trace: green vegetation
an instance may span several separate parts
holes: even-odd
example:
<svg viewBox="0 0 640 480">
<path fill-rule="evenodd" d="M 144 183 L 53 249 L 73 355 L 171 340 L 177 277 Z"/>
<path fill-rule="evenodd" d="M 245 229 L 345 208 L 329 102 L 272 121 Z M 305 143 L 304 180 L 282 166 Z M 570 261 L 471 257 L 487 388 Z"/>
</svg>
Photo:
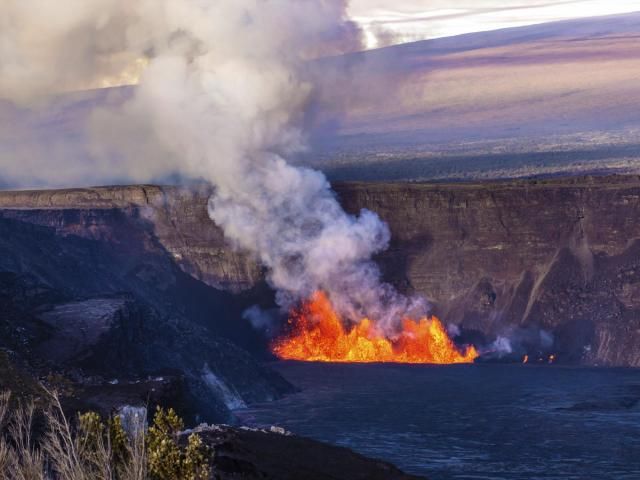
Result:
<svg viewBox="0 0 640 480">
<path fill-rule="evenodd" d="M 79 414 L 73 423 L 65 415 L 57 395 L 52 394 L 48 407 L 39 409 L 31 402 L 12 401 L 10 393 L 0 393 L 0 478 L 8 480 L 208 480 L 211 476 L 210 464 L 213 454 L 197 434 L 191 434 L 184 446 L 180 441 L 180 433 L 185 425 L 173 409 L 166 410 L 158 408 L 148 430 L 145 418 L 135 418 L 127 432 L 124 427 L 120 416 L 115 415 L 105 421 L 101 416 L 94 412 Z"/>
<path fill-rule="evenodd" d="M 166 411 L 158 407 L 152 424 L 149 428 L 147 435 L 147 443 L 148 465 L 151 478 L 159 480 L 206 480 L 210 477 L 209 464 L 209 453 L 207 447 L 203 445 L 201 438 L 196 434 L 191 434 L 188 439 L 188 444 L 185 449 L 178 446 L 178 434 L 184 427 L 183 421 L 179 418 L 173 409 Z"/>
</svg>

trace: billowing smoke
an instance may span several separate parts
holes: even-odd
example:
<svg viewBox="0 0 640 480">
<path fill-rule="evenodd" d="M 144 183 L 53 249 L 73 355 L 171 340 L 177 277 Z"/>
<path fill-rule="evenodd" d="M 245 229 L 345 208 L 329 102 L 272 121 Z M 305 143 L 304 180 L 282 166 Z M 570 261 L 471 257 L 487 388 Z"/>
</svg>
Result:
<svg viewBox="0 0 640 480">
<path fill-rule="evenodd" d="M 290 165 L 284 158 L 305 151 L 307 108 L 314 96 L 314 79 L 305 66 L 310 59 L 359 49 L 360 31 L 346 17 L 344 0 L 65 0 L 64 4 L 47 0 L 4 0 L 0 6 L 2 26 L 0 33 L 0 96 L 21 105 L 61 91 L 125 83 L 132 77 L 138 78 L 137 87 L 112 106 L 95 108 L 88 119 L 91 162 L 76 168 L 109 172 L 108 177 L 140 182 L 171 174 L 184 178 L 204 178 L 216 187 L 209 204 L 209 213 L 233 245 L 251 252 L 267 267 L 270 284 L 279 292 L 279 303 L 286 307 L 320 289 L 327 291 L 339 310 L 353 319 L 367 315 L 390 327 L 404 313 L 425 308 L 420 301 L 406 299 L 380 280 L 380 272 L 370 258 L 387 247 L 390 232 L 373 212 L 363 211 L 357 216 L 344 213 L 323 173 Z"/>
</svg>

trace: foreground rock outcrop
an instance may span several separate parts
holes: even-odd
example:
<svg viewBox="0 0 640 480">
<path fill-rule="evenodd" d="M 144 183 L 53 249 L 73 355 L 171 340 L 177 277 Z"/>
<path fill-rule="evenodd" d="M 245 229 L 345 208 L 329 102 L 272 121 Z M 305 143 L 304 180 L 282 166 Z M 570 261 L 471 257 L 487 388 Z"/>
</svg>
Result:
<svg viewBox="0 0 640 480">
<path fill-rule="evenodd" d="M 358 185 L 340 194 L 351 211 L 361 207 L 374 208 L 388 222 L 394 235 L 392 247 L 381 259 L 390 278 L 409 291 L 423 294 L 433 301 L 435 312 L 447 321 L 459 325 L 468 332 L 477 332 L 489 340 L 499 335 L 510 338 L 516 348 L 544 356 L 554 352 L 560 360 L 593 364 L 640 365 L 640 351 L 637 347 L 640 336 L 640 305 L 637 293 L 640 283 L 640 226 L 637 221 L 640 204 L 640 183 L 637 177 L 590 178 L 489 184 L 429 185 Z"/>
<path fill-rule="evenodd" d="M 364 207 L 377 212 L 389 224 L 393 237 L 391 247 L 378 258 L 387 279 L 406 292 L 424 295 L 432 302 L 434 313 L 462 329 L 462 339 L 488 346 L 500 336 L 509 338 L 514 357 L 526 353 L 538 359 L 554 353 L 559 361 L 575 363 L 640 366 L 640 257 L 640 226 L 637 221 L 640 210 L 640 177 L 616 176 L 473 184 L 371 183 L 338 184 L 334 187 L 345 208 L 355 213 Z M 72 242 L 89 241 L 129 252 L 133 238 L 141 259 L 155 252 L 154 260 L 140 262 L 127 278 L 136 278 L 149 289 L 149 284 L 169 292 L 172 279 L 165 272 L 174 267 L 188 279 L 221 291 L 239 293 L 268 303 L 261 270 L 249 256 L 226 246 L 222 232 L 208 218 L 206 204 L 210 191 L 206 188 L 186 190 L 155 185 L 64 190 L 0 193 L 0 216 L 16 227 L 43 226 L 52 237 Z M 247 324 L 233 322 L 230 315 L 216 322 L 229 338 L 247 349 L 260 343 Z M 4 253 L 15 256 L 14 237 L 3 235 Z M 2 271 L 17 271 L 10 258 L 2 258 Z M 69 274 L 62 260 L 57 273 L 61 282 Z M 91 286 L 92 278 L 77 277 L 74 281 Z M 55 310 L 40 319 L 51 324 Z M 45 258 L 61 257 L 52 250 Z"/>
<path fill-rule="evenodd" d="M 237 429 L 225 426 L 214 426 L 195 429 L 206 444 L 212 446 L 214 450 L 213 477 L 220 480 L 244 479 L 249 480 L 417 480 L 424 478 L 406 474 L 390 464 L 382 461 L 370 459 L 345 448 L 333 446 L 305 438 L 279 432 L 248 429 Z"/>
</svg>

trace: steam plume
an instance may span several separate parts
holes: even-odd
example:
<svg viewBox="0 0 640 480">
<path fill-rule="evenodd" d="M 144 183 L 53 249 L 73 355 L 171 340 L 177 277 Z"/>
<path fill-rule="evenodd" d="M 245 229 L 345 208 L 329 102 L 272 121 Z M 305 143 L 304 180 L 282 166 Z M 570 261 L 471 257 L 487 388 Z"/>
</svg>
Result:
<svg viewBox="0 0 640 480">
<path fill-rule="evenodd" d="M 0 96 L 22 104 L 58 91 L 121 83 L 140 72 L 137 88 L 112 108 L 97 108 L 90 117 L 91 158 L 100 160 L 96 167 L 110 172 L 111 177 L 143 182 L 167 174 L 210 180 L 216 190 L 209 203 L 209 216 L 223 229 L 230 243 L 254 253 L 268 269 L 269 281 L 278 292 L 280 305 L 287 306 L 321 288 L 329 293 L 337 308 L 353 319 L 367 314 L 388 326 L 405 311 L 423 306 L 397 294 L 391 287 L 380 282 L 380 273 L 370 257 L 387 247 L 390 232 L 375 214 L 364 210 L 357 217 L 344 213 L 322 173 L 288 164 L 285 157 L 305 150 L 305 112 L 314 92 L 313 78 L 306 74 L 305 63 L 309 59 L 357 49 L 360 35 L 357 27 L 346 18 L 344 0 L 65 0 L 65 5 L 47 0 L 6 0 L 1 4 L 0 55 Z"/>
</svg>

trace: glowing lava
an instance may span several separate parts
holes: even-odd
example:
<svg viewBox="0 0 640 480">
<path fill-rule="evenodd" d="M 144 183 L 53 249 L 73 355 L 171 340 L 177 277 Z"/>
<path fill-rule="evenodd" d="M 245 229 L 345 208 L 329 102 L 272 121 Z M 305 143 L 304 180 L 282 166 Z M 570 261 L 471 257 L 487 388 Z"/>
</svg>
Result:
<svg viewBox="0 0 640 480">
<path fill-rule="evenodd" d="M 464 352 L 460 352 L 449 337 L 442 323 L 435 317 L 418 321 L 407 319 L 403 320 L 403 330 L 391 341 L 378 331 L 369 319 L 364 319 L 348 331 L 324 293 L 318 291 L 301 309 L 293 313 L 289 321 L 293 329 L 288 337 L 277 340 L 272 346 L 273 352 L 281 359 L 318 362 L 333 362 L 364 363 L 385 362 L 423 364 L 444 364 L 473 363 L 479 354 L 473 346 L 467 347 Z"/>
</svg>

